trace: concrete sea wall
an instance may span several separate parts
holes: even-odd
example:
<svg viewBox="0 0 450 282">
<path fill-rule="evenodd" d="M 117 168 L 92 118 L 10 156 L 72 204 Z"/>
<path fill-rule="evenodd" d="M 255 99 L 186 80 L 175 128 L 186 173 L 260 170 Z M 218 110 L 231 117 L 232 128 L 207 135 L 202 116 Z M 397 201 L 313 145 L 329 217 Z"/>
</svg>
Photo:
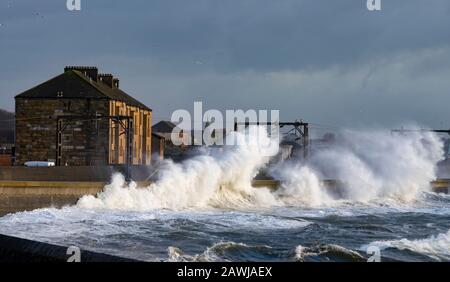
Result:
<svg viewBox="0 0 450 282">
<path fill-rule="evenodd" d="M 9 213 L 21 211 L 27 211 L 39 208 L 48 207 L 61 207 L 67 205 L 74 205 L 80 197 L 84 195 L 95 195 L 100 192 L 106 183 L 107 182 L 55 182 L 21 181 L 0 181 L 0 216 Z"/>
<path fill-rule="evenodd" d="M 68 182 L 66 181 L 83 182 L 106 182 L 110 181 L 112 174 L 116 172 L 122 173 L 124 174 L 126 170 L 126 166 L 72 166 L 50 167 L 33 167 L 12 166 L 8 167 L 0 167 L 0 181 L 61 181 Z M 152 170 L 150 166 L 131 166 L 130 171 L 131 177 L 139 181 L 144 180 L 150 175 Z"/>
<path fill-rule="evenodd" d="M 80 197 L 84 195 L 95 195 L 102 191 L 103 187 L 110 181 L 113 174 L 117 172 L 124 173 L 126 168 L 123 166 L 103 166 L 95 167 L 82 166 L 78 167 L 36 167 L 32 168 L 22 167 L 0 167 L 0 216 L 9 213 L 21 211 L 27 211 L 39 208 L 52 207 L 59 207 L 75 204 Z M 148 186 L 149 182 L 145 180 L 151 175 L 151 169 L 146 166 L 131 166 L 130 171 L 131 177 L 141 186 Z"/>
</svg>

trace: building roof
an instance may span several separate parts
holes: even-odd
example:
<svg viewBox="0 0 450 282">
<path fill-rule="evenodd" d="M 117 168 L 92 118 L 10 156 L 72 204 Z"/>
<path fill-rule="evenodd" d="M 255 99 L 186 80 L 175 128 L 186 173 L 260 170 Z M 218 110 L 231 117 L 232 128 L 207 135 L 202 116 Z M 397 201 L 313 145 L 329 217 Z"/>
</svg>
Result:
<svg viewBox="0 0 450 282">
<path fill-rule="evenodd" d="M 162 134 L 158 133 L 152 131 L 152 136 L 156 138 L 165 139 L 165 138 Z"/>
<path fill-rule="evenodd" d="M 68 68 L 65 72 L 14 97 L 17 98 L 26 98 L 30 99 L 49 98 L 71 98 L 94 99 L 99 99 L 116 100 L 124 102 L 131 106 L 135 106 L 147 110 L 152 111 L 147 106 L 132 97 L 117 87 L 110 87 L 102 82 L 98 81 L 96 76 L 94 80 L 78 70 Z"/>
<path fill-rule="evenodd" d="M 161 121 L 151 127 L 153 132 L 164 133 L 171 133 L 175 127 L 178 127 L 175 124 L 169 121 Z"/>
</svg>

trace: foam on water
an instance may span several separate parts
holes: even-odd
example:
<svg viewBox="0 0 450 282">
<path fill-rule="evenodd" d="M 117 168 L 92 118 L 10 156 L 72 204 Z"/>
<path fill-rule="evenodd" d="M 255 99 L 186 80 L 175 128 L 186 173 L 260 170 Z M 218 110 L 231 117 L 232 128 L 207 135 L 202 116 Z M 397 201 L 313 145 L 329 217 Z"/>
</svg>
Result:
<svg viewBox="0 0 450 282">
<path fill-rule="evenodd" d="M 373 242 L 368 245 L 361 247 L 361 249 L 367 249 L 367 247 L 374 246 L 379 248 L 383 250 L 390 248 L 394 248 L 400 250 L 409 250 L 417 253 L 424 254 L 428 256 L 433 259 L 440 261 L 446 261 L 450 260 L 450 229 L 447 233 L 443 233 L 423 239 L 419 239 L 411 240 L 403 238 L 399 240 L 377 241 Z"/>
<path fill-rule="evenodd" d="M 361 262 L 366 260 L 362 255 L 357 252 L 335 244 L 323 244 L 318 246 L 310 247 L 305 247 L 301 245 L 298 245 L 295 250 L 295 260 L 304 262 L 307 257 L 327 256 L 333 256 L 337 260 L 359 261 Z"/>
<path fill-rule="evenodd" d="M 168 249 L 168 257 L 167 261 L 172 262 L 217 262 L 232 261 L 231 258 L 237 254 L 235 253 L 241 253 L 249 259 L 255 259 L 255 257 L 251 257 L 251 252 L 256 256 L 262 253 L 269 253 L 273 250 L 270 246 L 260 245 L 250 246 L 243 243 L 238 243 L 229 241 L 227 242 L 220 242 L 216 243 L 209 247 L 207 247 L 205 251 L 199 254 L 193 255 L 187 255 L 179 248 L 171 246 Z"/>
</svg>

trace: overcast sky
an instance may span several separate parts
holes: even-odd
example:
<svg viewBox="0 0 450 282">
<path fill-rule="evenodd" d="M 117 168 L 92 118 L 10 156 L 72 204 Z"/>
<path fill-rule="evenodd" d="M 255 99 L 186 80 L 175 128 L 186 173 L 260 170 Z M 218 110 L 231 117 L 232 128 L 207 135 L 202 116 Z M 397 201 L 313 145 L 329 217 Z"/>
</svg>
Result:
<svg viewBox="0 0 450 282">
<path fill-rule="evenodd" d="M 94 65 L 99 67 L 101 72 L 112 73 L 121 79 L 121 88 L 151 107 L 154 112 L 154 120 L 169 119 L 173 110 L 182 108 L 191 109 L 194 101 L 202 100 L 206 109 L 279 109 L 282 120 L 302 119 L 322 126 L 337 127 L 380 126 L 392 127 L 414 122 L 424 126 L 450 128 L 450 0 L 382 0 L 382 11 L 372 13 L 366 9 L 366 0 L 81 0 L 82 9 L 79 13 L 66 10 L 66 0 L 0 0 L 0 107 L 13 111 L 15 95 L 62 72 L 65 65 Z"/>
</svg>

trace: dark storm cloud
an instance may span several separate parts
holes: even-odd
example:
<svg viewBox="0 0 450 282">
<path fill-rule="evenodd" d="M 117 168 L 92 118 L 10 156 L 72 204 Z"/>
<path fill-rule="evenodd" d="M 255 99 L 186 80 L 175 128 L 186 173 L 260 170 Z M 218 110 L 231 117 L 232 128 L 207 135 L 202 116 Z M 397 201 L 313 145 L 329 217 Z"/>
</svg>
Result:
<svg viewBox="0 0 450 282">
<path fill-rule="evenodd" d="M 215 70 L 222 71 L 248 70 L 261 71 L 296 70 L 310 67 L 321 68 L 336 64 L 352 64 L 401 51 L 441 46 L 449 43 L 450 35 L 450 2 L 443 0 L 433 1 L 409 0 L 400 1 L 384 0 L 382 13 L 371 13 L 367 11 L 363 0 L 326 1 L 300 0 L 233 0 L 229 1 L 209 0 L 181 0 L 175 1 L 149 1 L 141 2 L 137 1 L 133 9 L 121 4 L 121 10 L 118 4 L 112 12 L 117 18 L 114 26 L 115 30 L 132 25 L 120 38 L 124 40 L 139 43 L 132 47 L 137 54 L 146 56 L 150 53 L 171 65 L 183 66 L 185 63 L 190 72 L 192 60 L 210 64 Z M 110 22 L 99 24 L 106 29 Z M 109 10 L 105 9 L 105 18 Z"/>
<path fill-rule="evenodd" d="M 278 108 L 286 118 L 303 117 L 324 122 L 330 119 L 349 124 L 356 119 L 362 122 L 392 123 L 407 120 L 416 120 L 428 124 L 439 124 L 450 117 L 441 105 L 450 103 L 446 76 L 450 73 L 450 2 L 446 0 L 382 0 L 383 10 L 379 12 L 367 12 L 365 0 L 153 0 L 88 0 L 82 0 L 82 12 L 70 12 L 65 9 L 65 0 L 0 0 L 0 56 L 3 66 L 0 70 L 0 107 L 12 109 L 14 95 L 62 71 L 63 65 L 74 64 L 99 65 L 104 71 L 120 74 L 124 88 L 155 109 L 155 117 L 168 118 L 171 110 L 180 107 L 190 107 L 194 99 L 203 99 L 209 107 Z M 414 101 L 420 101 L 422 107 L 418 109 Z M 424 92 L 428 92 L 429 99 L 425 99 Z"/>
</svg>

